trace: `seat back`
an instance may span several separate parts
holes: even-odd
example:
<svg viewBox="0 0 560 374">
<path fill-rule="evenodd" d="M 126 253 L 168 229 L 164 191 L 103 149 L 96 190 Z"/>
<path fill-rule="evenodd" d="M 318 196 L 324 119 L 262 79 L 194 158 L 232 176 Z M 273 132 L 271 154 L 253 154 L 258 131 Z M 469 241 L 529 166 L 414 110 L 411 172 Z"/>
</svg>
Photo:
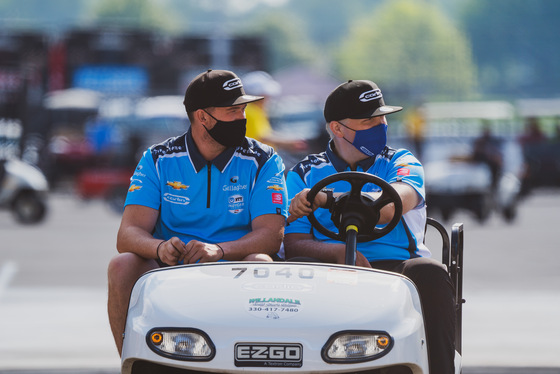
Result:
<svg viewBox="0 0 560 374">
<path fill-rule="evenodd" d="M 442 240 L 442 263 L 446 265 L 452 283 L 455 291 L 456 305 L 456 351 L 461 354 L 462 348 L 462 306 L 465 301 L 463 298 L 463 229 L 463 223 L 456 223 L 452 226 L 450 239 L 447 231 L 443 225 L 435 219 L 428 217 L 425 230 L 427 234 L 428 226 L 435 228 L 440 235 Z"/>
</svg>

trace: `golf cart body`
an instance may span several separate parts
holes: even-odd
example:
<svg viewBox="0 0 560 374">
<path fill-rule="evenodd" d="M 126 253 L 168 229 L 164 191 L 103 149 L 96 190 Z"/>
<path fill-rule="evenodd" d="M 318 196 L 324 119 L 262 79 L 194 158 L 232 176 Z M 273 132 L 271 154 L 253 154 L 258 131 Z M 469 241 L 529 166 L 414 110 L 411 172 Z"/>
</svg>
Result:
<svg viewBox="0 0 560 374">
<path fill-rule="evenodd" d="M 383 272 L 336 265 L 310 265 L 306 263 L 241 263 L 226 263 L 198 265 L 161 270 L 145 275 L 135 288 L 129 313 L 135 316 L 126 327 L 126 339 L 131 341 L 124 353 L 123 372 L 133 373 L 135 367 L 149 369 L 145 372 L 162 372 L 162 365 L 184 367 L 198 371 L 259 372 L 269 369 L 323 373 L 350 367 L 357 372 L 373 367 L 371 360 L 328 358 L 329 342 L 345 334 L 367 334 L 373 339 L 387 339 L 387 347 L 374 356 L 376 367 L 382 367 L 395 362 L 389 351 L 414 352 L 413 358 L 409 355 L 405 364 L 417 369 L 427 367 L 426 342 L 420 302 L 414 285 L 404 277 Z M 151 341 L 151 332 L 159 332 L 164 328 L 169 328 L 164 334 L 168 347 L 182 339 L 186 346 L 191 340 L 186 336 L 171 334 L 189 332 L 199 339 L 207 339 L 210 348 L 203 359 L 183 362 L 181 355 Z M 169 321 L 182 321 L 180 325 L 169 326 Z M 382 327 L 374 321 L 384 320 Z"/>
<path fill-rule="evenodd" d="M 399 274 L 349 265 L 300 262 L 219 262 L 186 265 L 153 270 L 140 277 L 132 291 L 125 330 L 122 360 L 122 374 L 161 373 L 239 373 L 243 372 L 360 373 L 429 373 L 426 335 L 421 302 L 415 285 L 407 278 Z M 457 306 L 456 345 L 456 374 L 461 371 L 462 243 L 462 224 L 453 226 L 451 240 L 441 224 L 429 218 L 429 223 L 442 237 L 442 259 L 447 266 L 456 291 Z M 347 239 L 347 260 L 352 240 L 362 241 L 356 231 L 353 239 Z"/>
</svg>

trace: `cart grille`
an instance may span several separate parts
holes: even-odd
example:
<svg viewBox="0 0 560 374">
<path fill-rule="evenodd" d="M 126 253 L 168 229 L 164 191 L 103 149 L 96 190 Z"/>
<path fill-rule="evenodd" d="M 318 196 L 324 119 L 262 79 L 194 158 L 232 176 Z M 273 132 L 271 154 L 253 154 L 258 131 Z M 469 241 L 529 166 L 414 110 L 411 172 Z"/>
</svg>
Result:
<svg viewBox="0 0 560 374">
<path fill-rule="evenodd" d="M 208 374 L 208 371 L 203 371 L 184 369 L 170 367 L 146 361 L 137 361 L 133 363 L 132 374 L 155 374 L 153 373 L 162 374 Z M 403 366 L 395 366 L 395 367 L 379 369 L 371 369 L 349 373 L 350 374 L 413 374 L 410 368 Z"/>
</svg>

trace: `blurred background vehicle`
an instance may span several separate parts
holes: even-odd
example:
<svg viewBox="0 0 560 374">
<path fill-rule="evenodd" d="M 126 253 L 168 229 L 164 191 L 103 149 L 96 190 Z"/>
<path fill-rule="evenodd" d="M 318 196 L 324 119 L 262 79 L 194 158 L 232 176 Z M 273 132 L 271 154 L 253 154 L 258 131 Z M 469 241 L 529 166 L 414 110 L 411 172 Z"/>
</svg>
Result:
<svg viewBox="0 0 560 374">
<path fill-rule="evenodd" d="M 150 146 L 161 142 L 171 137 L 180 135 L 187 131 L 189 122 L 182 103 L 184 97 L 177 95 L 170 95 L 140 98 L 136 100 L 124 97 L 107 100 L 100 105 L 98 116 L 86 123 L 84 132 L 86 141 L 91 147 L 95 163 L 84 167 L 77 176 L 75 187 L 76 192 L 82 199 L 90 199 L 97 198 L 104 199 L 115 212 L 121 214 L 124 207 L 124 202 L 133 172 L 143 152 Z"/>
<path fill-rule="evenodd" d="M 24 224 L 35 224 L 43 221 L 47 213 L 47 195 L 49 191 L 49 186 L 46 178 L 42 171 L 34 165 L 21 159 L 19 143 L 21 143 L 22 131 L 21 121 L 9 118 L 0 118 L 0 208 L 10 210 L 17 222 Z"/>
<path fill-rule="evenodd" d="M 41 222 L 45 218 L 47 211 L 47 194 L 49 189 L 47 180 L 41 170 L 34 166 L 15 158 L 0 161 L 0 208 L 5 209 L 9 209 L 13 214 L 15 219 L 22 224 L 35 224 Z"/>
<path fill-rule="evenodd" d="M 458 211 L 463 210 L 472 213 L 480 223 L 485 222 L 496 211 L 508 222 L 512 222 L 516 216 L 521 186 L 520 178 L 523 168 L 522 151 L 516 137 L 515 107 L 511 104 L 503 101 L 489 101 L 487 102 L 446 102 L 424 103 L 421 108 L 425 123 L 420 160 L 424 166 L 425 172 L 427 209 L 430 216 L 439 217 L 447 221 Z M 414 151 L 419 147 L 417 138 L 404 137 L 404 145 Z"/>
<path fill-rule="evenodd" d="M 487 220 L 494 211 L 498 212 L 507 222 L 511 222 L 515 217 L 520 199 L 520 181 L 514 172 L 494 171 L 487 163 L 473 158 L 473 148 L 477 138 L 471 137 L 440 137 L 428 139 L 426 146 L 427 152 L 424 165 L 426 180 L 426 197 L 429 215 L 434 216 L 441 216 L 443 220 L 448 221 L 459 210 L 471 211 L 481 223 Z M 520 158 L 520 148 L 515 144 L 515 140 L 501 138 L 499 146 L 500 153 L 518 153 L 513 157 Z M 437 148 L 437 155 L 430 153 L 433 148 Z"/>
<path fill-rule="evenodd" d="M 103 101 L 100 106 L 98 115 L 86 122 L 84 130 L 84 137 L 91 146 L 94 153 L 102 164 L 135 166 L 143 152 L 148 146 L 158 143 L 170 137 L 180 135 L 187 131 L 189 126 L 188 118 L 183 105 L 183 97 L 178 95 L 159 96 L 135 98 L 125 97 L 111 98 Z"/>
<path fill-rule="evenodd" d="M 93 90 L 77 88 L 70 88 L 50 92 L 45 95 L 43 104 L 45 111 L 45 127 L 41 129 L 46 141 L 46 159 L 38 160 L 46 174 L 50 183 L 54 186 L 68 178 L 73 178 L 84 168 L 94 163 L 94 153 L 91 145 L 84 136 L 84 131 L 86 122 L 97 115 L 102 98 L 102 94 Z"/>
</svg>

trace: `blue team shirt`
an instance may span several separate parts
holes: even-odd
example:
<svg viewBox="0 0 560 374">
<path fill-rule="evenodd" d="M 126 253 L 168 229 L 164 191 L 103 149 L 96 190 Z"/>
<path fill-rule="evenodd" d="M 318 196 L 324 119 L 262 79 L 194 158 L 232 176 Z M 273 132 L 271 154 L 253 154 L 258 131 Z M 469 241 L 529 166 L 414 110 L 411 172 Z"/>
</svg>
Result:
<svg viewBox="0 0 560 374">
<path fill-rule="evenodd" d="M 369 261 L 390 260 L 402 260 L 422 256 L 429 257 L 430 253 L 423 243 L 426 218 L 424 179 L 423 166 L 409 151 L 402 149 L 396 150 L 386 146 L 382 153 L 374 157 L 368 158 L 360 162 L 356 171 L 366 172 L 377 176 L 389 183 L 398 182 L 403 182 L 412 186 L 421 197 L 421 202 L 417 207 L 405 214 L 396 227 L 389 233 L 383 237 L 370 242 L 358 243 L 358 249 Z M 287 186 L 290 201 L 299 192 L 306 188 L 311 188 L 322 179 L 338 172 L 351 171 L 349 165 L 334 153 L 332 140 L 326 151 L 319 154 L 310 155 L 296 165 L 287 174 Z M 334 243 L 340 242 L 329 238 L 312 228 L 307 216 L 295 221 L 285 228 L 285 233 L 312 233 L 316 240 Z M 314 213 L 318 221 L 331 231 L 338 232 L 331 220 L 331 213 L 326 209 L 317 209 Z M 349 184 L 345 182 L 338 182 L 327 186 L 335 192 L 348 192 Z M 381 191 L 379 187 L 369 183 L 364 186 L 362 191 L 367 192 Z"/>
<path fill-rule="evenodd" d="M 215 159 L 210 162 L 204 159 L 196 146 L 190 130 L 182 136 L 171 138 L 159 144 L 151 146 L 143 155 L 132 177 L 125 205 L 143 205 L 160 211 L 153 235 L 157 238 L 166 240 L 176 235 L 186 243 L 193 239 L 209 243 L 227 242 L 238 239 L 251 231 L 251 221 L 257 217 L 266 214 L 275 214 L 287 216 L 287 195 L 284 176 L 284 165 L 281 159 L 272 148 L 248 137 L 241 147 L 227 149 Z"/>
</svg>

